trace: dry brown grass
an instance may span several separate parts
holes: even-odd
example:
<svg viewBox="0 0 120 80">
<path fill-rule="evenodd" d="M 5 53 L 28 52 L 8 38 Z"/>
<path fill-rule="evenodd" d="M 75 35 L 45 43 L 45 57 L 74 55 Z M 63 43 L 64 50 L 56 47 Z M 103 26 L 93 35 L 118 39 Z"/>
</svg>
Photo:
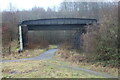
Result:
<svg viewBox="0 0 120 80">
<path fill-rule="evenodd" d="M 109 66 L 104 66 L 98 62 L 92 62 L 90 59 L 92 58 L 87 58 L 84 54 L 80 53 L 82 54 L 79 54 L 75 51 L 61 50 L 60 50 L 56 52 L 56 56 L 55 57 L 60 60 L 62 60 L 68 62 L 73 65 L 82 67 L 88 69 L 95 70 L 96 71 L 103 72 L 113 75 L 118 76 L 118 68 L 113 67 Z"/>
<path fill-rule="evenodd" d="M 75 51 L 64 50 L 60 50 L 56 52 L 56 56 L 60 57 L 61 58 L 65 59 L 72 62 L 77 63 L 81 62 L 86 60 L 86 56 L 85 58 L 84 54 L 80 54 L 78 53 L 74 50 Z"/>
<path fill-rule="evenodd" d="M 47 48 L 49 47 L 49 42 L 45 40 L 44 41 L 36 42 L 28 42 L 28 49 L 33 49 L 40 48 L 38 49 L 42 48 L 40 49 Z"/>
<path fill-rule="evenodd" d="M 30 50 L 25 50 L 25 51 L 20 53 L 16 52 L 17 53 L 6 54 L 2 56 L 2 59 L 7 60 L 13 60 L 17 59 L 26 58 L 34 57 L 39 55 L 45 51 L 47 50 L 45 49 L 33 49 L 35 50 L 32 49 Z"/>
<path fill-rule="evenodd" d="M 94 75 L 92 74 L 87 73 L 83 71 L 78 70 L 78 71 L 76 70 L 74 70 L 67 68 L 62 67 L 58 66 L 62 64 L 61 63 L 60 61 L 50 60 L 33 60 L 29 61 L 15 62 L 6 63 L 3 63 L 3 67 L 4 66 L 2 70 L 3 72 L 3 78 L 102 78 L 104 77 Z M 66 64 L 65 62 L 64 64 Z M 50 64 L 52 65 L 49 65 Z"/>
<path fill-rule="evenodd" d="M 45 50 L 49 48 L 49 43 L 46 41 L 42 41 L 39 43 L 30 43 L 29 41 L 28 47 L 29 48 L 20 53 L 18 53 L 19 49 L 19 42 L 17 41 L 12 41 L 11 43 L 3 47 L 2 48 L 2 59 L 9 60 L 13 60 L 17 59 L 26 58 L 34 57 L 39 55 L 45 51 L 47 51 Z"/>
<path fill-rule="evenodd" d="M 67 50 L 72 49 L 72 47 L 70 43 L 66 41 L 58 47 L 60 48 L 58 49 L 63 49 L 64 50 L 69 49 Z"/>
</svg>

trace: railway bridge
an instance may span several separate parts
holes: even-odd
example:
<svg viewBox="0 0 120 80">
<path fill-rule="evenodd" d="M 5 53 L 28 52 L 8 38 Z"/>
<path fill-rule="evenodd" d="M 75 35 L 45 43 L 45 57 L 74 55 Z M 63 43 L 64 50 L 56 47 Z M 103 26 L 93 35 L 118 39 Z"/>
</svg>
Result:
<svg viewBox="0 0 120 80">
<path fill-rule="evenodd" d="M 95 19 L 77 18 L 52 18 L 50 19 L 44 19 L 30 20 L 22 21 L 19 25 L 19 37 L 20 47 L 20 51 L 23 51 L 28 44 L 28 31 L 31 30 L 76 30 L 76 34 L 74 35 L 79 35 L 79 37 L 77 36 L 75 36 L 76 41 L 74 41 L 75 43 L 75 45 L 79 46 L 80 44 L 80 35 L 82 35 L 82 33 L 86 32 L 85 30 L 85 26 L 87 25 L 91 25 L 97 23 L 97 20 Z"/>
</svg>

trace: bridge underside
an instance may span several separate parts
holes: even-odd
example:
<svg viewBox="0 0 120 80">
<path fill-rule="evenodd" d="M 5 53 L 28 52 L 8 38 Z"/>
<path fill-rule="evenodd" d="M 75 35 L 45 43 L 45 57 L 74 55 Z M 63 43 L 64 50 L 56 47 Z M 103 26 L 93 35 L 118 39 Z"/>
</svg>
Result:
<svg viewBox="0 0 120 80">
<path fill-rule="evenodd" d="M 33 20 L 23 21 L 19 26 L 20 43 L 20 51 L 24 50 L 22 49 L 26 47 L 27 47 L 28 43 L 28 31 L 31 30 L 76 30 L 78 34 L 79 33 L 80 34 L 78 38 L 76 39 L 81 39 L 79 38 L 81 34 L 85 32 L 85 27 L 86 25 L 90 25 L 95 23 L 98 21 L 95 19 L 88 19 L 72 18 L 57 18 L 59 19 L 55 18 L 57 19 L 45 19 Z M 75 42 L 77 42 L 76 40 Z"/>
<path fill-rule="evenodd" d="M 28 30 L 74 30 L 83 28 L 85 25 L 86 24 L 82 25 L 84 24 L 81 25 L 77 24 L 62 24 L 58 25 L 26 25 L 28 26 Z"/>
</svg>

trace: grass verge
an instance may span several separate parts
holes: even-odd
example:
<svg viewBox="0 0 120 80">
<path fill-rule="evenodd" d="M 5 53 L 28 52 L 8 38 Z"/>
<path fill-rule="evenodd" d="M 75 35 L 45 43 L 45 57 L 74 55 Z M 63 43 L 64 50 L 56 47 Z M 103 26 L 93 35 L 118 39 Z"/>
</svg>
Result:
<svg viewBox="0 0 120 80">
<path fill-rule="evenodd" d="M 98 76 L 83 72 L 84 71 L 79 71 L 66 68 L 63 68 L 55 65 L 59 65 L 60 62 L 59 61 L 51 60 L 43 60 L 45 61 L 40 60 L 38 61 L 27 61 L 17 62 L 3 63 L 3 67 L 2 72 L 3 74 L 3 78 L 103 78 L 100 76 Z M 53 65 L 48 65 L 51 64 Z"/>
<path fill-rule="evenodd" d="M 49 45 L 48 48 L 42 49 L 28 49 L 20 53 L 16 52 L 14 52 L 10 54 L 6 54 L 2 56 L 2 59 L 5 60 L 14 60 L 24 58 L 28 58 L 35 57 L 48 50 L 51 49 L 57 48 L 57 46 L 55 45 Z"/>
<path fill-rule="evenodd" d="M 46 49 L 36 49 L 32 50 L 33 49 L 29 50 L 25 50 L 24 52 L 18 53 L 14 53 L 5 55 L 1 58 L 4 60 L 14 60 L 24 58 L 29 58 L 37 56 L 46 51 Z"/>
<path fill-rule="evenodd" d="M 92 70 L 99 72 L 101 72 L 116 76 L 118 76 L 118 68 L 115 68 L 110 66 L 106 66 L 100 65 L 100 63 L 99 62 L 95 62 L 87 61 L 87 59 L 84 54 L 79 54 L 74 51 L 72 52 L 73 51 L 59 50 L 56 52 L 55 58 L 58 60 L 60 60 L 68 63 L 74 66 L 81 66 L 79 67 L 84 68 Z"/>
</svg>

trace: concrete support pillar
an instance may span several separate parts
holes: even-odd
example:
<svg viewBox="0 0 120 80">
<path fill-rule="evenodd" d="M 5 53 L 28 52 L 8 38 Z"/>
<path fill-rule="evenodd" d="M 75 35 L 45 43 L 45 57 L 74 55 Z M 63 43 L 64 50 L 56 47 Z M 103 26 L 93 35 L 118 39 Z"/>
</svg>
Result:
<svg viewBox="0 0 120 80">
<path fill-rule="evenodd" d="M 76 49 L 81 49 L 82 44 L 83 46 L 83 40 L 82 42 L 81 35 L 86 31 L 84 30 L 86 29 L 82 28 L 75 31 L 77 32 L 74 33 L 73 40 L 73 48 Z"/>
<path fill-rule="evenodd" d="M 23 51 L 26 47 L 27 49 L 28 43 L 28 27 L 26 26 L 21 26 L 20 24 L 19 29 L 19 39 L 20 47 L 19 52 Z"/>
<path fill-rule="evenodd" d="M 22 26 L 19 26 L 19 39 L 20 47 L 19 51 L 23 51 L 23 45 L 22 32 Z"/>
</svg>

